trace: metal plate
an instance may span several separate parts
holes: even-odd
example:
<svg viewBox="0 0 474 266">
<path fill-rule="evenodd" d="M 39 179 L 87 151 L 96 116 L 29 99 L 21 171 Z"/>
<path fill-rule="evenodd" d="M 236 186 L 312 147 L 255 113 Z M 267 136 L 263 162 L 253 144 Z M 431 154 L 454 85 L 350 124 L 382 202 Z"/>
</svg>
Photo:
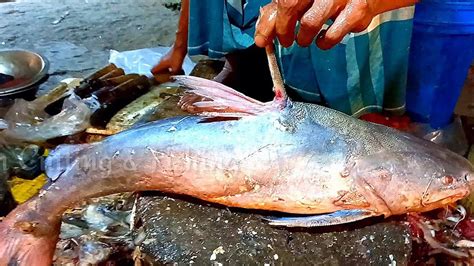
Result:
<svg viewBox="0 0 474 266">
<path fill-rule="evenodd" d="M 0 96 L 5 96 L 23 92 L 33 87 L 33 85 L 42 79 L 46 75 L 49 68 L 49 62 L 39 54 L 30 51 L 14 49 L 16 50 L 0 50 L 0 73 L 13 76 L 14 80 L 5 83 L 0 85 Z"/>
</svg>

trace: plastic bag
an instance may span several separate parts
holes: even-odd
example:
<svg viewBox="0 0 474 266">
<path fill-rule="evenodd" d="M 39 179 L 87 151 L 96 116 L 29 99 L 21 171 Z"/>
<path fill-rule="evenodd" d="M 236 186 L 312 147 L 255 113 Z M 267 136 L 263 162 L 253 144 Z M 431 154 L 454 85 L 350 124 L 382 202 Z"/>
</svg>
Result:
<svg viewBox="0 0 474 266">
<path fill-rule="evenodd" d="M 42 171 L 41 167 L 44 151 L 41 147 L 31 144 L 23 145 L 0 144 L 0 174 L 7 174 L 7 176 L 17 176 L 24 179 L 32 179 L 38 176 Z"/>
<path fill-rule="evenodd" d="M 469 146 L 460 118 L 458 116 L 451 124 L 439 129 L 434 129 L 427 123 L 412 123 L 408 116 L 396 116 L 388 117 L 381 114 L 372 113 L 361 116 L 360 119 L 374 123 L 379 124 L 398 129 L 398 130 L 410 133 L 416 136 L 430 141 L 446 148 L 463 156 L 465 155 Z"/>
<path fill-rule="evenodd" d="M 87 103 L 81 100 L 70 91 L 78 84 L 78 79 L 69 79 L 63 81 L 63 83 L 46 94 L 32 101 L 27 101 L 23 99 L 16 99 L 5 115 L 4 120 L 0 120 L 0 127 L 5 129 L 1 133 L 1 137 L 11 140 L 17 140 L 31 142 L 42 142 L 52 138 L 70 135 L 77 133 L 86 129 L 89 125 L 89 119 L 93 111 Z M 44 110 L 49 104 L 68 95 L 70 96 L 65 99 L 62 110 L 59 114 L 50 117 Z"/>
<path fill-rule="evenodd" d="M 25 202 L 31 198 L 37 195 L 43 186 L 47 183 L 48 179 L 44 173 L 32 180 L 22 179 L 14 176 L 10 182 L 11 192 L 16 202 L 20 203 L 20 204 Z"/>
<path fill-rule="evenodd" d="M 118 67 L 123 68 L 126 74 L 134 73 L 144 75 L 151 77 L 152 75 L 150 71 L 160 60 L 162 56 L 166 54 L 170 47 L 156 47 L 154 48 L 148 48 L 130 51 L 119 52 L 114 50 L 110 50 L 110 55 L 109 62 L 114 64 Z M 183 69 L 186 75 L 190 74 L 195 65 L 195 63 L 187 56 L 186 56 L 183 63 Z"/>
<path fill-rule="evenodd" d="M 88 106 L 74 95 L 72 95 L 65 100 L 62 110 L 58 115 L 51 116 L 46 113 L 43 108 L 39 108 L 40 104 L 34 101 L 30 102 L 18 98 L 15 103 L 7 113 L 5 119 L 9 127 L 2 132 L 3 136 L 7 138 L 33 142 L 42 142 L 53 138 L 75 134 L 86 129 L 89 125 L 89 121 L 92 111 Z"/>
<path fill-rule="evenodd" d="M 431 128 L 429 124 L 413 123 L 410 127 L 410 133 L 440 145 L 453 151 L 463 156 L 466 155 L 469 146 L 462 124 L 460 117 L 456 117 L 452 123 L 447 126 L 440 129 L 435 129 Z"/>
</svg>

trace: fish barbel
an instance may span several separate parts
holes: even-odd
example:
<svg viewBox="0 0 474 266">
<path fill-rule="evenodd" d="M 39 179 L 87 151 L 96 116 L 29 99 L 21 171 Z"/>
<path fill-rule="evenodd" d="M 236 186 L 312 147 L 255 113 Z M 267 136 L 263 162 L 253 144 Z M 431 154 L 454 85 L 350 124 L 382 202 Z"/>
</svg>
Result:
<svg viewBox="0 0 474 266">
<path fill-rule="evenodd" d="M 399 215 L 410 212 L 424 212 L 450 204 L 468 195 L 472 186 L 473 167 L 465 158 L 432 143 L 387 127 L 358 120 L 335 110 L 312 104 L 292 102 L 283 96 L 270 103 L 261 103 L 220 84 L 195 77 L 176 77 L 177 82 L 197 94 L 213 100 L 192 103 L 203 116 L 182 116 L 154 122 L 122 132 L 93 144 L 59 146 L 45 161 L 46 172 L 51 181 L 36 197 L 19 206 L 0 223 L 0 265 L 50 265 L 58 237 L 62 213 L 67 209 L 86 199 L 120 192 L 154 190 L 176 194 L 182 194 L 228 206 L 310 215 L 325 214 L 321 220 L 311 218 L 307 224 L 304 219 L 271 220 L 276 224 L 292 226 L 324 225 L 359 220 L 366 217 Z"/>
</svg>

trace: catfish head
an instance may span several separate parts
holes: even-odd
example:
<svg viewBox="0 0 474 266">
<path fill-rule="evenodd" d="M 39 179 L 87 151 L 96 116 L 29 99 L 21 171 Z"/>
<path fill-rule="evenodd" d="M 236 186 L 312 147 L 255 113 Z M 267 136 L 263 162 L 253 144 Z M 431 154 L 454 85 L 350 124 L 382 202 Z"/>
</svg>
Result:
<svg viewBox="0 0 474 266">
<path fill-rule="evenodd" d="M 456 154 L 446 150 L 437 150 L 433 153 L 422 151 L 392 152 L 381 152 L 366 156 L 357 160 L 351 172 L 358 187 L 378 213 L 386 216 L 414 212 L 423 212 L 446 206 L 467 196 L 474 187 L 474 168 L 468 160 Z"/>
</svg>

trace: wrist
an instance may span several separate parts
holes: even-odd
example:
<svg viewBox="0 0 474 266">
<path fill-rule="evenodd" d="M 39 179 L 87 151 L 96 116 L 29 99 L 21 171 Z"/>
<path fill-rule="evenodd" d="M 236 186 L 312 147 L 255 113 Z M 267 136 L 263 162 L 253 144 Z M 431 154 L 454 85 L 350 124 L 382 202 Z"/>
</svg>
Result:
<svg viewBox="0 0 474 266">
<path fill-rule="evenodd" d="M 187 52 L 187 45 L 182 44 L 178 43 L 176 43 L 172 46 L 171 51 L 172 49 L 172 54 L 176 54 L 174 55 L 180 57 L 184 58 L 186 56 Z"/>
<path fill-rule="evenodd" d="M 183 32 L 178 30 L 176 34 L 176 39 L 173 45 L 174 49 L 178 49 L 178 50 L 187 52 L 187 43 L 188 39 L 187 36 L 187 32 Z"/>
</svg>

